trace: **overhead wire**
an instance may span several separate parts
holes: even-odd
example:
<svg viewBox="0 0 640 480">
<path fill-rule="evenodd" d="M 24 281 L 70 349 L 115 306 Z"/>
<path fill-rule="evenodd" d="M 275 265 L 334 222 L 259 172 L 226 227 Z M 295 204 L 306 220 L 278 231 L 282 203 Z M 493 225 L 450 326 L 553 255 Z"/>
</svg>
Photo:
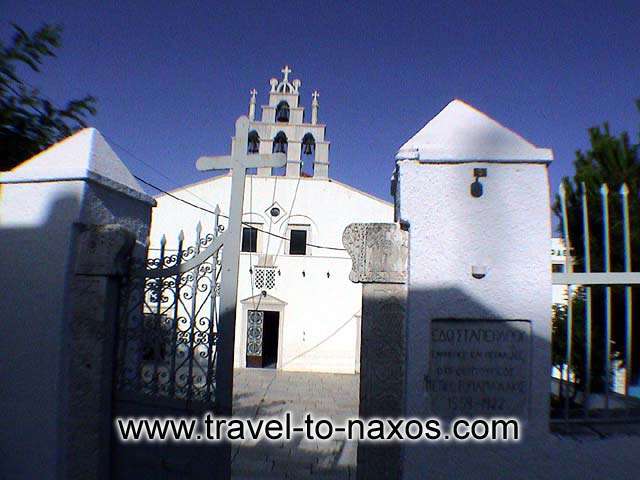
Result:
<svg viewBox="0 0 640 480">
<path fill-rule="evenodd" d="M 300 183 L 302 177 L 299 176 L 295 187 L 294 194 L 291 205 L 289 209 L 289 215 L 287 218 L 287 222 L 285 228 L 285 234 L 288 230 L 289 226 L 289 220 L 293 214 L 293 208 L 294 208 Z M 276 251 L 276 255 L 274 259 L 274 264 L 277 259 L 279 255 L 281 247 L 283 250 L 286 248 L 286 244 L 283 245 L 282 239 Z"/>
<path fill-rule="evenodd" d="M 254 270 L 254 264 L 253 266 L 251 243 L 252 237 L 250 234 L 249 257 L 250 264 L 249 267 L 249 271 L 251 290 L 251 294 L 254 311 L 257 312 L 259 308 L 262 298 L 262 293 L 261 291 L 257 306 L 255 302 L 254 285 L 256 274 Z M 249 211 L 253 212 L 252 204 L 253 196 L 253 176 L 250 176 L 250 190 L 249 201 L 250 199 Z M 255 246 L 257 251 L 257 234 L 256 237 L 256 244 Z"/>
<path fill-rule="evenodd" d="M 195 208 L 215 215 L 214 211 L 191 202 L 175 195 L 147 181 L 136 175 L 132 175 L 138 180 L 144 184 L 176 200 Z M 258 228 L 246 222 L 242 221 L 242 224 L 258 231 L 277 238 L 288 241 L 290 240 L 288 237 Z M 306 245 L 314 248 L 338 251 L 346 251 L 346 249 L 337 247 L 326 246 L 310 243 L 306 243 Z M 224 218 L 229 219 L 227 215 L 220 213 L 219 215 Z"/>
<path fill-rule="evenodd" d="M 120 149 L 128 155 L 135 160 L 139 162 L 162 177 L 169 182 L 173 182 L 174 180 L 152 165 L 139 157 L 132 152 L 128 149 L 117 142 L 110 136 L 105 134 L 101 132 L 104 137 L 109 140 L 109 142 L 115 146 Z M 187 193 L 208 205 L 214 208 L 216 207 L 204 198 L 189 190 L 186 190 Z M 141 180 L 146 184 L 151 185 Z"/>
</svg>

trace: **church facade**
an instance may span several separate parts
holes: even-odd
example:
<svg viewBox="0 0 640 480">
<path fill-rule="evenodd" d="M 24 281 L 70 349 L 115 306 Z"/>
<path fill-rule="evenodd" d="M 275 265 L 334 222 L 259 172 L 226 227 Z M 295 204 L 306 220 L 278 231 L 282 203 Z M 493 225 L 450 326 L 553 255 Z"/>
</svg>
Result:
<svg viewBox="0 0 640 480">
<path fill-rule="evenodd" d="M 282 169 L 260 168 L 248 175 L 245 188 L 236 324 L 235 363 L 238 368 L 275 368 L 284 370 L 353 373 L 359 370 L 359 338 L 362 286 L 348 281 L 352 261 L 343 249 L 341 238 L 346 225 L 355 222 L 392 222 L 394 205 L 330 178 L 329 143 L 325 137 L 326 125 L 319 122 L 319 104 L 317 91 L 312 94 L 310 118 L 306 118 L 300 99 L 301 80 L 289 80 L 290 68 L 284 67 L 282 79 L 271 79 L 267 103 L 261 107 L 260 118 L 256 116 L 257 91 L 252 89 L 250 99 L 248 153 L 285 152 L 288 164 Z M 153 215 L 150 242 L 157 249 L 164 234 L 184 230 L 185 245 L 194 244 L 197 224 L 201 223 L 203 235 L 214 229 L 214 215 L 184 205 L 167 195 L 159 195 Z M 228 212 L 232 177 L 224 175 L 173 190 L 171 194 L 213 209 L 218 204 L 222 213 Z M 167 237 L 166 249 L 176 248 L 177 239 Z"/>
</svg>

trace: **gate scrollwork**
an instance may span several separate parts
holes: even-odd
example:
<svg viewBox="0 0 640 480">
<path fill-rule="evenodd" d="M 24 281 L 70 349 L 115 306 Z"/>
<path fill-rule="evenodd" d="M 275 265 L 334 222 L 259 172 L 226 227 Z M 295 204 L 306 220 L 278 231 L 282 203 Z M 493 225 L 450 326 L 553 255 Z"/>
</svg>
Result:
<svg viewBox="0 0 640 480">
<path fill-rule="evenodd" d="M 158 256 L 132 262 L 131 272 L 122 287 L 118 332 L 116 387 L 120 392 L 128 392 L 154 398 L 162 397 L 183 401 L 197 401 L 211 404 L 215 402 L 215 390 L 216 345 L 218 334 L 218 319 L 222 246 L 220 229 L 216 227 L 216 233 L 202 236 L 199 224 L 194 245 L 184 248 L 184 234 L 180 233 L 177 250 L 170 254 L 164 236 Z"/>
</svg>

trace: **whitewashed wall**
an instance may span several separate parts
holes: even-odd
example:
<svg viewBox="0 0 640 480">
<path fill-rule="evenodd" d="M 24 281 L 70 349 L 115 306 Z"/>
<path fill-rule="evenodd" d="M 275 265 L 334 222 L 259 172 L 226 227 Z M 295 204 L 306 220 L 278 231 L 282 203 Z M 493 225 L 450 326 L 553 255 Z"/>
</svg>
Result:
<svg viewBox="0 0 640 480">
<path fill-rule="evenodd" d="M 357 364 L 358 318 L 361 308 L 361 286 L 347 280 L 352 263 L 346 252 L 309 247 L 307 256 L 289 256 L 286 241 L 259 233 L 258 252 L 277 256 L 275 264 L 282 274 L 276 277 L 276 286 L 268 294 L 287 303 L 280 319 L 282 355 L 277 366 L 285 370 L 354 373 Z M 262 177 L 247 178 L 244 205 L 244 220 L 250 222 L 262 222 L 262 228 L 287 237 L 287 222 L 312 225 L 309 243 L 342 248 L 341 238 L 344 228 L 351 222 L 393 222 L 393 205 L 335 181 L 310 178 Z M 213 216 L 164 195 L 157 197 L 158 206 L 154 210 L 151 233 L 151 246 L 158 249 L 162 234 L 167 236 L 167 248 L 176 248 L 179 229 L 184 229 L 186 246 L 194 242 L 196 225 L 201 220 L 205 234 L 213 229 Z M 218 203 L 223 213 L 229 212 L 230 177 L 223 176 L 170 192 L 179 197 L 211 209 Z M 251 289 L 250 265 L 258 262 L 258 254 L 242 253 L 240 261 L 235 360 L 238 367 L 244 366 L 245 358 L 246 307 L 240 302 L 261 292 Z M 267 210 L 275 200 L 286 213 L 284 218 L 271 226 Z"/>
<path fill-rule="evenodd" d="M 549 254 L 550 222 L 546 164 L 519 165 L 475 163 L 434 165 L 405 161 L 400 163 L 400 217 L 410 223 L 409 244 L 409 301 L 407 349 L 408 414 L 421 415 L 428 411 L 424 389 L 424 376 L 427 372 L 430 341 L 429 318 L 495 318 L 532 320 L 533 345 L 550 344 L 551 280 Z M 548 354 L 533 358 L 535 371 L 545 373 L 534 378 L 530 398 L 545 399 L 532 406 L 530 418 L 547 418 L 550 359 Z M 485 194 L 480 198 L 474 198 L 468 193 L 474 167 L 487 167 L 488 177 L 482 179 Z M 486 266 L 486 277 L 478 280 L 472 276 L 472 266 Z M 448 254 L 435 256 L 432 252 L 436 248 Z"/>
<path fill-rule="evenodd" d="M 72 289 L 78 236 L 84 225 L 120 223 L 136 234 L 139 250 L 143 250 L 148 234 L 152 199 L 146 195 L 96 129 L 84 129 L 41 153 L 9 172 L 0 173 L 0 314 L 4 333 L 0 338 L 0 376 L 3 386 L 0 390 L 0 448 L 3 454 L 0 471 L 9 478 L 71 478 L 69 463 L 86 459 L 69 459 L 73 448 L 71 419 L 74 410 L 89 394 L 71 387 L 72 382 L 93 381 L 102 374 L 87 367 L 86 377 L 72 377 L 73 327 L 71 297 L 83 294 Z M 81 442 L 87 432 L 82 430 L 73 439 Z M 104 398 L 111 398 L 111 390 L 104 392 Z M 107 420 L 112 413 L 104 407 Z M 96 298 L 96 305 L 105 299 Z"/>
</svg>

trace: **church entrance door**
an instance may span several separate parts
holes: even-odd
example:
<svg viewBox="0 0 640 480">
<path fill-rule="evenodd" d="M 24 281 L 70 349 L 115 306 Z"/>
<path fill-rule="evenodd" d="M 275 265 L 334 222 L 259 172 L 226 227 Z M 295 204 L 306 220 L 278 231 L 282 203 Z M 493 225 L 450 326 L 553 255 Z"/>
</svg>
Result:
<svg viewBox="0 0 640 480">
<path fill-rule="evenodd" d="M 277 368 L 278 354 L 279 322 L 279 312 L 271 311 L 266 311 L 264 318 L 263 351 L 263 368 Z"/>
<path fill-rule="evenodd" d="M 250 368 L 277 368 L 279 340 L 279 333 L 280 327 L 279 323 L 280 315 L 278 311 L 252 310 L 248 312 L 247 331 L 247 343 L 246 366 Z"/>
</svg>

